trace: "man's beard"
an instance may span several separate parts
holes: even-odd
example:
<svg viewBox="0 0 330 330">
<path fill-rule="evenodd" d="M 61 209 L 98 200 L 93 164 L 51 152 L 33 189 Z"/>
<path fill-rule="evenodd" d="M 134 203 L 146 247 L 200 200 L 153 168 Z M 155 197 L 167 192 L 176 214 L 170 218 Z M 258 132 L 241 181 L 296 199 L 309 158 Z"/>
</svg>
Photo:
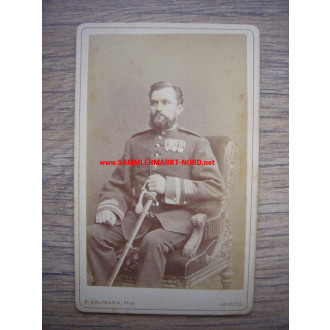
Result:
<svg viewBox="0 0 330 330">
<path fill-rule="evenodd" d="M 150 114 L 150 118 L 149 125 L 151 128 L 158 129 L 168 129 L 172 128 L 175 123 L 177 122 L 177 118 L 175 117 L 171 119 L 168 118 L 158 113 L 154 113 L 156 114 Z"/>
</svg>

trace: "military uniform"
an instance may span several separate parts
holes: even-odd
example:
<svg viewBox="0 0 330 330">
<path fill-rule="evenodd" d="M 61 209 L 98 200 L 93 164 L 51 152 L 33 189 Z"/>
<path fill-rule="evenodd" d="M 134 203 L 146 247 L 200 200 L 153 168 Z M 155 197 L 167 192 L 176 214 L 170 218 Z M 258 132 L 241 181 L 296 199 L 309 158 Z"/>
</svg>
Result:
<svg viewBox="0 0 330 330">
<path fill-rule="evenodd" d="M 175 126 L 173 130 L 159 131 L 152 129 L 133 135 L 127 142 L 122 160 L 161 160 L 175 160 L 173 165 L 121 165 L 116 168 L 111 177 L 105 183 L 100 194 L 100 200 L 97 211 L 110 210 L 117 216 L 117 223 L 112 227 L 108 225 L 93 225 L 89 227 L 87 235 L 88 241 L 87 251 L 94 278 L 94 285 L 104 285 L 111 273 L 115 263 L 114 250 L 130 237 L 138 216 L 135 212 L 141 190 L 150 175 L 159 174 L 166 179 L 165 194 L 157 194 L 158 205 L 154 205 L 149 209 L 154 216 L 145 219 L 136 238 L 143 238 L 140 248 L 141 254 L 141 262 L 137 285 L 156 287 L 160 285 L 165 270 L 166 256 L 168 252 L 182 247 L 192 231 L 191 217 L 198 212 L 203 212 L 203 207 L 218 205 L 222 198 L 224 191 L 224 183 L 214 156 L 208 141 L 204 138 L 193 132 Z M 192 160 L 214 161 L 214 165 L 182 165 L 183 160 Z"/>
</svg>

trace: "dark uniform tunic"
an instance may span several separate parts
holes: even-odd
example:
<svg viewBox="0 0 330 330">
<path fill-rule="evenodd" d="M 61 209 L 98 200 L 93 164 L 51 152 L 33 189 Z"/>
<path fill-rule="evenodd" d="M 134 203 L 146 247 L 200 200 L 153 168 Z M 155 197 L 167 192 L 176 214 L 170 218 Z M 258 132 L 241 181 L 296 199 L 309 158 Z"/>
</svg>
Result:
<svg viewBox="0 0 330 330">
<path fill-rule="evenodd" d="M 156 227 L 154 218 L 148 216 L 143 223 L 137 237 L 144 237 L 140 249 L 142 255 L 139 276 L 137 284 L 146 287 L 156 287 L 160 285 L 165 270 L 166 254 L 171 250 L 182 247 L 192 231 L 191 216 L 197 213 L 202 213 L 204 209 L 218 205 L 222 198 L 224 190 L 224 183 L 214 156 L 208 141 L 197 134 L 178 127 L 174 129 L 161 132 L 152 129 L 135 134 L 127 141 L 122 161 L 140 160 L 144 163 L 148 160 L 159 160 L 159 165 L 119 165 L 104 185 L 100 194 L 100 200 L 97 211 L 108 209 L 116 215 L 118 220 L 115 226 L 103 225 L 93 225 L 88 228 L 88 257 L 94 277 L 94 284 L 104 286 L 115 264 L 114 250 L 130 237 L 131 233 L 138 218 L 135 209 L 143 186 L 150 175 L 157 174 L 163 176 L 166 180 L 165 194 L 157 194 L 158 205 L 152 206 L 150 210 L 158 221 Z M 184 161 L 190 163 L 194 160 L 202 163 L 199 165 L 183 165 Z M 204 161 L 208 161 L 211 165 L 204 165 Z"/>
</svg>

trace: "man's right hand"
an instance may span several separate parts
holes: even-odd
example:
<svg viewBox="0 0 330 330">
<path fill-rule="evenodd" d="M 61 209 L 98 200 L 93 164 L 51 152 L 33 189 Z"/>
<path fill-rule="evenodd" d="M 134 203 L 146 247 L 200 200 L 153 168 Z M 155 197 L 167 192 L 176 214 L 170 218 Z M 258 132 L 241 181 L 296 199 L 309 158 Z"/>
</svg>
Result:
<svg viewBox="0 0 330 330">
<path fill-rule="evenodd" d="M 107 210 L 102 210 L 96 214 L 96 217 L 95 222 L 98 224 L 109 224 L 112 226 L 115 224 L 116 220 L 117 219 L 115 214 L 111 211 Z"/>
</svg>

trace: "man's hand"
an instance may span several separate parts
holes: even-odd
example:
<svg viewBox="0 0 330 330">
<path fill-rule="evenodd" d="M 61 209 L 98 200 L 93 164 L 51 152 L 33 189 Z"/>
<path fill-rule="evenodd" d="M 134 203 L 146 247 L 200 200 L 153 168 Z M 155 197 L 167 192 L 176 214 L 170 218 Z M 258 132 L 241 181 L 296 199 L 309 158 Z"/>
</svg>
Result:
<svg viewBox="0 0 330 330">
<path fill-rule="evenodd" d="M 166 179 L 160 175 L 158 174 L 153 174 L 155 175 L 151 175 L 148 179 L 148 187 L 150 192 L 156 192 L 160 194 L 164 194 L 165 192 L 166 183 Z"/>
<path fill-rule="evenodd" d="M 115 224 L 116 220 L 116 216 L 112 211 L 106 210 L 102 210 L 96 214 L 96 217 L 95 222 L 98 224 L 108 224 L 112 226 Z"/>
</svg>

